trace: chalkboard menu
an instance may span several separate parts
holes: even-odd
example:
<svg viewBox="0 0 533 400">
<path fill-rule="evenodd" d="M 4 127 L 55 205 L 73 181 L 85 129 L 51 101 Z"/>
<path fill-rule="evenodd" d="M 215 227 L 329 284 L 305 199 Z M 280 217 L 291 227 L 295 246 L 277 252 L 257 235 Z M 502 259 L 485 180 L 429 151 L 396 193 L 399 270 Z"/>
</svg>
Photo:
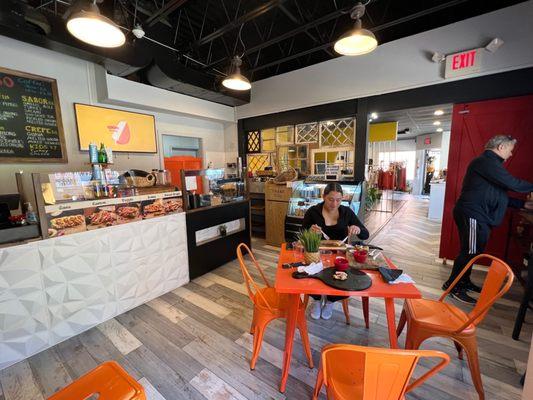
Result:
<svg viewBox="0 0 533 400">
<path fill-rule="evenodd" d="M 53 79 L 11 70 L 0 68 L 0 162 L 67 162 L 67 157 L 56 81 Z"/>
</svg>

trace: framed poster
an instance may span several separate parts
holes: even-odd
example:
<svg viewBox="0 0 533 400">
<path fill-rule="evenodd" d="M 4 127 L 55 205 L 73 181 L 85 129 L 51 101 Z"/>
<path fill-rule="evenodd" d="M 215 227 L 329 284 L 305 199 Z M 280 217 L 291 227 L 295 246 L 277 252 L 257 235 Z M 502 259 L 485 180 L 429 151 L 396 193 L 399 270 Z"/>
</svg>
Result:
<svg viewBox="0 0 533 400">
<path fill-rule="evenodd" d="M 50 163 L 67 163 L 67 155 L 56 79 L 54 79 L 8 69 L 0 68 L 0 162 L 23 163 L 29 162 Z"/>
<path fill-rule="evenodd" d="M 83 104 L 75 103 L 74 105 L 75 109 L 80 150 L 88 150 L 89 145 L 92 141 L 99 147 L 101 143 L 115 152 L 150 153 L 157 153 L 157 145 L 155 125 L 155 119 L 153 115 L 139 113 Z"/>
</svg>

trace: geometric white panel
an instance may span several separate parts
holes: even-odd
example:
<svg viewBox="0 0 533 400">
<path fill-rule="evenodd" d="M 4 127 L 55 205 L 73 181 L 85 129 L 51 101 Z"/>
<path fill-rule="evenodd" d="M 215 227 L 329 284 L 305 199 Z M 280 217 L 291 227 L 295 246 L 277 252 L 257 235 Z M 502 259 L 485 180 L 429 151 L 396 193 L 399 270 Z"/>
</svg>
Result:
<svg viewBox="0 0 533 400">
<path fill-rule="evenodd" d="M 91 328 L 111 318 L 185 284 L 189 281 L 185 212 L 166 216 L 69 235 L 0 249 L 0 370 L 45 349 Z"/>
</svg>

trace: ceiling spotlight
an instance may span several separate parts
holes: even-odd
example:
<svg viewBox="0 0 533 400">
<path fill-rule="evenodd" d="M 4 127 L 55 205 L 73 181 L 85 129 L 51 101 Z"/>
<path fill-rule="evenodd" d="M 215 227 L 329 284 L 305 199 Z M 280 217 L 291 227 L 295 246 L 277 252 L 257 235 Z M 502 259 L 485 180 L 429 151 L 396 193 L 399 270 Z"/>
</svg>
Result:
<svg viewBox="0 0 533 400">
<path fill-rule="evenodd" d="M 232 61 L 232 73 L 225 78 L 222 83 L 226 88 L 234 90 L 242 91 L 251 89 L 251 83 L 246 77 L 241 74 L 240 69 L 241 64 L 242 66 L 242 61 L 239 56 L 235 56 Z"/>
<path fill-rule="evenodd" d="M 435 111 L 434 114 L 436 116 L 440 116 L 444 114 L 444 111 L 440 109 L 439 109 Z"/>
<path fill-rule="evenodd" d="M 73 36 L 82 41 L 91 45 L 100 47 L 111 48 L 122 46 L 125 42 L 125 35 L 117 25 L 110 19 L 102 15 L 96 4 L 97 0 L 93 0 L 90 4 L 79 5 L 83 2 L 74 3 L 74 6 L 80 10 L 72 13 L 69 17 L 66 25 L 67 29 Z"/>
<path fill-rule="evenodd" d="M 351 18 L 355 20 L 354 28 L 343 35 L 335 42 L 334 49 L 338 54 L 349 56 L 355 56 L 368 53 L 374 50 L 378 45 L 377 40 L 372 32 L 369 30 L 362 28 L 361 18 L 365 12 L 365 6 L 360 2 L 354 6 L 351 12 Z"/>
<path fill-rule="evenodd" d="M 431 60 L 436 63 L 440 63 L 444 61 L 446 57 L 445 56 L 444 54 L 438 52 L 434 52 L 432 55 Z"/>
<path fill-rule="evenodd" d="M 137 24 L 133 30 L 132 28 L 132 32 L 135 37 L 139 39 L 143 38 L 145 36 L 145 32 L 141 26 Z"/>
<path fill-rule="evenodd" d="M 504 43 L 505 42 L 501 39 L 499 38 L 495 38 L 490 41 L 485 47 L 486 50 L 492 53 L 495 53 Z"/>
<path fill-rule="evenodd" d="M 372 112 L 371 114 L 371 118 L 373 119 L 377 119 L 378 118 L 378 114 L 376 112 Z"/>
<path fill-rule="evenodd" d="M 441 128 L 437 128 L 436 131 L 439 132 L 443 132 L 443 129 Z"/>
<path fill-rule="evenodd" d="M 372 122 L 374 120 L 371 118 L 370 117 L 369 122 Z"/>
<path fill-rule="evenodd" d="M 434 121 L 433 124 L 433 125 L 437 126 L 441 125 L 441 122 L 437 120 L 438 121 Z"/>
</svg>

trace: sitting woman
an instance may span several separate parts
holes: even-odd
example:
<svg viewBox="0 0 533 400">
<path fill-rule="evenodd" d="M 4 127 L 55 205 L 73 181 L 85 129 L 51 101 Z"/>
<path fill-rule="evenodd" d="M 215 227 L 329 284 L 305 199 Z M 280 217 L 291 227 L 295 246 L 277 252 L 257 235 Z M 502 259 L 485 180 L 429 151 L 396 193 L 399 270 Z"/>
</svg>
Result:
<svg viewBox="0 0 533 400">
<path fill-rule="evenodd" d="M 350 208 L 342 205 L 341 204 L 343 193 L 342 187 L 337 183 L 330 183 L 324 188 L 323 199 L 324 201 L 308 209 L 304 217 L 303 226 L 304 229 L 310 229 L 326 235 L 332 240 L 342 240 L 347 236 L 353 236 L 357 235 L 359 239 L 364 240 L 368 239 L 369 233 L 367 229 Z M 347 298 L 343 296 L 328 296 L 312 295 L 314 302 L 311 314 L 312 319 L 320 319 L 321 316 L 324 320 L 331 319 L 334 302 Z"/>
</svg>

